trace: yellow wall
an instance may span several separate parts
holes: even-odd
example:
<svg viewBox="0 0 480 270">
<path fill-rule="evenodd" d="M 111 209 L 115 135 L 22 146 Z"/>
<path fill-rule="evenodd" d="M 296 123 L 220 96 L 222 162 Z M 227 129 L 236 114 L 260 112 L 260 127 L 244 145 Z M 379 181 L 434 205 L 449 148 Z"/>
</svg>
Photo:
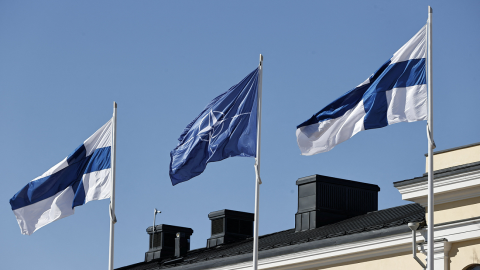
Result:
<svg viewBox="0 0 480 270">
<path fill-rule="evenodd" d="M 325 267 L 311 268 L 307 270 L 353 270 L 351 269 L 360 270 L 383 270 L 387 269 L 391 270 L 422 269 L 413 258 L 411 252 L 405 252 L 396 254 L 370 258 L 363 260 L 359 260 Z M 472 264 L 480 264 L 480 238 L 463 242 L 453 243 L 449 253 L 450 259 L 450 270 L 462 270 L 466 267 Z M 421 260 L 425 262 L 425 256 L 418 252 L 417 255 Z"/>
<path fill-rule="evenodd" d="M 469 147 L 443 153 L 434 154 L 434 170 L 438 170 L 442 169 L 461 165 L 480 161 L 480 145 L 479 145 Z M 428 156 L 426 159 L 426 172 L 428 172 Z"/>
<path fill-rule="evenodd" d="M 312 268 L 308 270 L 328 269 L 329 270 L 353 270 L 351 269 L 360 270 L 383 270 L 387 269 L 392 270 L 419 269 L 422 269 L 417 262 L 413 258 L 411 252 L 406 252 L 397 254 L 371 258 L 366 260 L 360 260 L 347 263 L 341 264 L 325 267 L 317 268 Z M 425 257 L 422 253 L 417 253 L 417 256 L 423 261 L 425 261 Z"/>
<path fill-rule="evenodd" d="M 406 252 L 397 254 L 375 257 L 363 260 L 359 260 L 325 267 L 313 268 L 307 270 L 353 270 L 351 269 L 360 270 L 383 270 L 387 269 L 392 270 L 421 269 L 417 262 L 413 258 L 411 252 Z M 450 261 L 450 270 L 462 270 L 466 267 L 472 264 L 480 264 L 480 238 L 463 242 L 453 243 L 449 253 Z M 421 260 L 425 262 L 425 256 L 418 252 L 417 255 Z"/>
<path fill-rule="evenodd" d="M 450 257 L 450 270 L 460 270 L 464 269 L 468 265 L 476 263 L 476 264 L 480 264 L 480 239 L 473 240 L 456 243 L 453 243 L 451 249 L 449 253 Z"/>
<path fill-rule="evenodd" d="M 434 220 L 436 224 L 442 223 L 450 221 L 459 220 L 480 216 L 480 197 L 473 198 L 441 204 L 435 206 Z M 427 225 L 428 223 L 428 208 L 426 208 L 426 213 Z"/>
</svg>

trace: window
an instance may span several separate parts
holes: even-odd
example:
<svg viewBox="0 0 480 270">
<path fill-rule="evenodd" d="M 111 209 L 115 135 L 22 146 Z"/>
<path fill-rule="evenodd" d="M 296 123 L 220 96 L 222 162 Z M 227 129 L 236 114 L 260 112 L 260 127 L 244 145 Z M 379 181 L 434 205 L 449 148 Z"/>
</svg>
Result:
<svg viewBox="0 0 480 270">
<path fill-rule="evenodd" d="M 466 270 L 480 270 L 480 264 L 473 264 L 471 265 L 470 265 L 463 269 Z"/>
</svg>

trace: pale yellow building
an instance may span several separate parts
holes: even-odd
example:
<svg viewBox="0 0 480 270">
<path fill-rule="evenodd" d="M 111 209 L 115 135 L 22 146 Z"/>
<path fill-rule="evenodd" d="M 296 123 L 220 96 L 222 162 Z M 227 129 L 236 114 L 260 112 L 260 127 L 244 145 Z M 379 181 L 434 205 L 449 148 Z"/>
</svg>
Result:
<svg viewBox="0 0 480 270">
<path fill-rule="evenodd" d="M 434 195 L 434 212 L 435 234 L 436 240 L 442 240 L 435 243 L 435 269 L 443 269 L 462 270 L 480 264 L 480 143 L 434 152 Z M 402 199 L 418 203 L 425 207 L 427 214 L 427 175 L 395 183 L 396 187 L 402 195 Z M 425 240 L 426 232 L 422 229 L 420 239 Z M 428 169 L 428 156 L 426 165 Z"/>
<path fill-rule="evenodd" d="M 421 262 L 426 263 L 426 230 L 430 223 L 426 219 L 427 207 L 427 174 L 422 176 L 394 183 L 403 199 L 413 203 L 377 211 L 379 186 L 325 176 L 315 175 L 298 179 L 298 211 L 295 217 L 295 229 L 261 236 L 259 240 L 259 269 L 284 269 L 327 270 L 363 269 L 368 270 L 423 269 L 413 257 L 413 236 L 409 225 L 416 227 L 416 240 L 417 256 Z M 435 270 L 480 270 L 480 143 L 434 152 L 434 205 L 435 237 L 434 264 Z M 208 214 L 212 224 L 212 234 L 204 248 L 189 251 L 189 240 L 193 229 L 163 224 L 156 226 L 154 232 L 150 226 L 146 231 L 150 236 L 148 250 L 145 254 L 145 261 L 118 269 L 231 269 L 244 270 L 252 268 L 252 242 L 253 214 L 227 210 L 221 210 Z"/>
</svg>

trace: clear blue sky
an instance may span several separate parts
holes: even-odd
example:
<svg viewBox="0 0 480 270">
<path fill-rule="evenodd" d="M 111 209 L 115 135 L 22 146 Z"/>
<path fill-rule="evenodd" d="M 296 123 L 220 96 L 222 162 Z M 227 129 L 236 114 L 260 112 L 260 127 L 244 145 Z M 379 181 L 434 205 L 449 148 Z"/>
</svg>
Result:
<svg viewBox="0 0 480 270">
<path fill-rule="evenodd" d="M 295 136 L 296 126 L 339 96 L 362 82 L 387 60 L 426 23 L 428 5 L 432 5 L 434 12 L 434 96 L 435 140 L 439 150 L 480 141 L 479 109 L 480 17 L 480 1 L 157 1 L 24 1 L 2 0 L 0 4 L 0 168 L 2 176 L 0 194 L 0 249 L 2 269 L 106 269 L 108 264 L 108 237 L 109 227 L 108 200 L 91 202 L 75 209 L 74 215 L 48 225 L 29 236 L 22 235 L 8 201 L 21 188 L 64 158 L 111 117 L 113 100 L 118 102 L 117 190 L 117 218 L 115 245 L 115 268 L 143 261 L 148 246 L 147 227 L 152 225 L 154 207 L 162 210 L 156 222 L 193 228 L 192 248 L 204 247 L 210 234 L 209 212 L 224 209 L 254 212 L 254 160 L 250 158 L 232 158 L 209 165 L 204 173 L 188 182 L 172 187 L 168 176 L 169 154 L 183 129 L 209 101 L 243 78 L 257 66 L 260 53 L 264 54 L 262 142 L 262 180 L 260 206 L 260 235 L 293 228 L 297 202 L 296 179 L 309 175 L 320 174 L 380 185 L 379 209 L 405 204 L 392 182 L 416 177 L 424 173 L 427 142 L 424 122 L 396 124 L 385 128 L 361 132 L 329 152 L 308 157 L 300 155 Z"/>
</svg>

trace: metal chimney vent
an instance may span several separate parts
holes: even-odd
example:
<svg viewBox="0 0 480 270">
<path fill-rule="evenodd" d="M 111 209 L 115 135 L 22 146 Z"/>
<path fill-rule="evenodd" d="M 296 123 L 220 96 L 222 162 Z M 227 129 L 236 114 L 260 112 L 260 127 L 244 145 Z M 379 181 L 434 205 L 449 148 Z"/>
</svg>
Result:
<svg viewBox="0 0 480 270">
<path fill-rule="evenodd" d="M 162 259 L 167 258 L 174 257 L 175 253 L 177 233 L 182 233 L 182 239 L 184 238 L 186 244 L 182 244 L 182 253 L 184 253 L 190 249 L 189 242 L 190 244 L 190 237 L 193 233 L 193 230 L 190 228 L 168 225 L 165 224 L 155 225 L 155 232 L 156 233 L 152 234 L 153 230 L 153 226 L 148 227 L 146 231 L 149 235 L 149 250 L 145 254 L 145 261 L 147 262 L 156 259 Z M 152 236 L 153 238 L 153 247 L 152 244 Z"/>
<path fill-rule="evenodd" d="M 220 218 L 212 220 L 212 228 L 211 233 L 212 235 L 219 234 L 224 232 L 224 218 Z"/>
<path fill-rule="evenodd" d="M 212 235 L 207 241 L 207 248 L 213 247 L 218 245 L 236 242 L 240 241 L 253 236 L 253 228 L 254 214 L 250 213 L 236 211 L 224 209 L 225 210 L 221 210 L 209 213 L 209 217 L 212 223 L 212 227 L 211 229 Z"/>
<path fill-rule="evenodd" d="M 381 189 L 376 185 L 368 184 L 359 182 L 324 176 L 320 175 L 314 175 L 298 179 L 296 183 L 298 186 L 298 210 L 295 217 L 295 232 L 313 229 L 359 215 L 378 210 L 378 193 Z"/>
<path fill-rule="evenodd" d="M 149 237 L 149 249 L 154 249 L 152 248 L 159 247 L 161 244 L 161 233 L 155 233 L 154 235 L 150 234 Z M 152 237 L 154 238 L 152 242 Z"/>
<path fill-rule="evenodd" d="M 227 232 L 238 234 L 247 235 L 253 235 L 253 229 L 252 222 L 250 221 L 228 218 L 227 221 L 227 229 L 226 227 Z"/>
</svg>

